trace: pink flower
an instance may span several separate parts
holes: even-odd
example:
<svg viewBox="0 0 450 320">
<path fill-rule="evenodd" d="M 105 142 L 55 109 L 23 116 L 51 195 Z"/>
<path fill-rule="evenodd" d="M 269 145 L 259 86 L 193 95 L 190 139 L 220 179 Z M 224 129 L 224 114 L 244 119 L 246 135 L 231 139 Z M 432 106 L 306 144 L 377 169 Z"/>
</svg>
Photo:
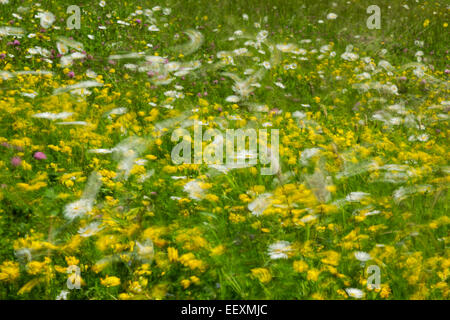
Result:
<svg viewBox="0 0 450 320">
<path fill-rule="evenodd" d="M 73 71 L 69 71 L 71 72 L 68 72 L 67 76 L 70 78 L 72 78 L 76 75 L 75 74 Z"/>
<path fill-rule="evenodd" d="M 15 167 L 19 166 L 20 165 L 22 161 L 20 157 L 13 157 L 11 160 L 11 164 Z"/>
<path fill-rule="evenodd" d="M 42 152 L 37 152 L 32 156 L 36 159 L 39 160 L 43 160 L 47 159 L 46 155 Z"/>
</svg>

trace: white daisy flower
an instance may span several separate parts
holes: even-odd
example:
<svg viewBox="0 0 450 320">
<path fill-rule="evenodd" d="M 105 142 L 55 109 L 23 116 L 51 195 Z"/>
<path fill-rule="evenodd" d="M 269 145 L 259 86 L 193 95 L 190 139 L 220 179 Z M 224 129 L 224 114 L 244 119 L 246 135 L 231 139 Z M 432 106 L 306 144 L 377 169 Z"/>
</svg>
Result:
<svg viewBox="0 0 450 320">
<path fill-rule="evenodd" d="M 184 189 L 184 191 L 188 193 L 190 198 L 195 200 L 199 200 L 203 199 L 204 195 L 204 190 L 202 187 L 200 182 L 196 180 L 193 180 L 185 184 Z"/>
<path fill-rule="evenodd" d="M 262 66 L 266 69 L 270 69 L 271 67 L 271 66 L 270 62 L 266 61 L 265 60 L 262 64 Z"/>
<path fill-rule="evenodd" d="M 364 293 L 364 292 L 359 289 L 353 288 L 347 288 L 346 287 L 345 292 L 347 292 L 348 296 L 352 298 L 359 299 L 363 298 L 365 294 Z"/>
<path fill-rule="evenodd" d="M 264 30 L 260 31 L 257 35 L 257 37 L 256 37 L 259 42 L 260 42 L 264 41 L 267 37 L 268 35 L 268 31 Z"/>
<path fill-rule="evenodd" d="M 95 79 L 97 76 L 97 74 L 93 71 L 89 69 L 88 69 L 85 74 L 87 74 L 85 75 L 89 78 Z"/>
<path fill-rule="evenodd" d="M 226 101 L 232 103 L 236 103 L 240 101 L 240 98 L 239 97 L 235 95 L 230 95 L 232 96 L 228 96 L 226 99 Z"/>
<path fill-rule="evenodd" d="M 33 92 L 31 93 L 21 93 L 21 95 L 26 97 L 34 99 L 38 94 L 39 93 Z"/>
<path fill-rule="evenodd" d="M 96 234 L 97 233 L 101 230 L 104 229 L 99 227 L 101 224 L 101 223 L 97 221 L 98 222 L 93 222 L 86 226 L 87 227 L 81 228 L 78 231 L 78 233 L 83 237 L 89 237 Z"/>
<path fill-rule="evenodd" d="M 131 25 L 127 22 L 121 20 L 117 20 L 117 23 L 123 25 L 128 26 Z"/>
<path fill-rule="evenodd" d="M 113 150 L 109 149 L 92 149 L 88 150 L 89 153 L 100 154 L 109 154 L 113 152 Z"/>
<path fill-rule="evenodd" d="M 372 259 L 369 253 L 361 251 L 356 251 L 354 254 L 355 258 L 360 261 L 363 262 L 365 262 Z"/>
<path fill-rule="evenodd" d="M 161 30 L 155 25 L 151 25 L 148 29 L 148 31 L 157 32 Z"/>
<path fill-rule="evenodd" d="M 311 215 L 309 214 L 305 216 L 300 219 L 301 222 L 306 223 L 314 220 L 317 219 L 317 215 Z"/>
<path fill-rule="evenodd" d="M 58 52 L 63 55 L 67 54 L 69 52 L 69 48 L 62 42 L 59 42 L 59 40 L 56 44 Z"/>
<path fill-rule="evenodd" d="M 360 299 L 364 297 L 364 292 L 359 289 L 355 288 L 346 288 L 345 290 L 349 297 L 356 298 L 356 299 Z"/>
<path fill-rule="evenodd" d="M 351 52 L 346 52 L 341 55 L 342 60 L 343 59 L 349 61 L 356 61 L 359 57 L 359 55 Z"/>
<path fill-rule="evenodd" d="M 327 15 L 327 19 L 330 20 L 335 20 L 338 16 L 338 15 L 334 13 L 330 13 Z"/>
<path fill-rule="evenodd" d="M 351 192 L 345 199 L 346 201 L 351 202 L 358 202 L 362 200 L 364 198 L 370 195 L 369 193 L 361 192 Z"/>
<path fill-rule="evenodd" d="M 93 200 L 91 199 L 81 199 L 79 200 L 74 202 L 67 205 L 66 206 L 64 210 L 64 214 L 67 219 L 72 220 L 78 217 L 80 217 L 86 214 L 92 210 L 93 208 Z"/>
<path fill-rule="evenodd" d="M 272 194 L 270 193 L 264 193 L 260 195 L 254 200 L 254 201 L 248 204 L 248 208 L 252 213 L 253 215 L 258 216 L 262 214 L 269 206 L 272 203 L 271 198 Z"/>
<path fill-rule="evenodd" d="M 0 37 L 7 36 L 11 36 L 22 37 L 23 33 L 24 32 L 22 28 L 5 26 L 7 27 L 0 27 Z"/>
<path fill-rule="evenodd" d="M 295 111 L 292 115 L 292 117 L 300 119 L 302 119 L 306 118 L 307 114 L 301 111 Z"/>
<path fill-rule="evenodd" d="M 59 119 L 60 120 L 65 119 L 69 117 L 74 114 L 71 112 L 67 112 L 55 113 L 45 112 L 43 113 L 38 113 L 33 115 L 32 117 L 37 118 L 39 118 L 53 120 Z"/>
<path fill-rule="evenodd" d="M 56 300 L 67 300 L 68 296 L 68 295 L 70 292 L 66 290 L 62 290 L 56 298 Z M 4 1 L 5 0 L 0 0 L 0 1 Z"/>
<path fill-rule="evenodd" d="M 296 48 L 294 44 L 288 43 L 290 44 L 278 44 L 277 43 L 276 48 L 279 50 L 283 52 L 291 52 Z"/>
<path fill-rule="evenodd" d="M 279 259 L 287 259 L 288 257 L 288 253 L 292 251 L 291 244 L 290 242 L 286 241 L 279 241 L 269 246 L 268 251 L 270 258 L 274 260 Z"/>
<path fill-rule="evenodd" d="M 144 260 L 145 262 L 149 262 L 153 259 L 154 255 L 154 247 L 153 243 L 151 239 L 147 239 L 142 243 L 136 241 L 136 252 L 139 257 L 140 260 Z"/>
<path fill-rule="evenodd" d="M 69 122 L 58 122 L 55 124 L 60 125 L 76 125 L 87 126 L 88 124 L 87 122 L 83 121 L 71 121 Z"/>
<path fill-rule="evenodd" d="M 35 14 L 35 18 L 39 18 L 40 20 L 40 24 L 43 28 L 47 29 L 48 28 L 54 23 L 55 19 L 55 17 L 53 13 L 46 11 L 44 12 L 39 12 L 36 16 Z"/>
<path fill-rule="evenodd" d="M 427 134 L 422 134 L 418 136 L 417 135 L 417 140 L 420 141 L 424 142 L 428 141 L 429 137 Z"/>
<path fill-rule="evenodd" d="M 319 154 L 320 150 L 319 148 L 310 148 L 306 149 L 301 152 L 300 159 L 301 164 L 306 165 L 308 164 L 310 158 L 311 158 Z"/>
</svg>

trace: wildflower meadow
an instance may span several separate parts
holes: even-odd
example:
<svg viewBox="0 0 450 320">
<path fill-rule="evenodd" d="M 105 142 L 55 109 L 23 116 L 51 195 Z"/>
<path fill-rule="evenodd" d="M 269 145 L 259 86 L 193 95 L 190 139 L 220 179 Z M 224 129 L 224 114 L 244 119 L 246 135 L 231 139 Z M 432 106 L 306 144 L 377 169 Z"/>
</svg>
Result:
<svg viewBox="0 0 450 320">
<path fill-rule="evenodd" d="M 449 299 L 450 256 L 449 245 L 449 120 L 450 102 L 449 3 L 445 1 L 405 0 L 393 1 L 345 0 L 323 1 L 301 0 L 183 0 L 154 1 L 0 0 L 0 299 L 90 300 L 299 299 L 378 299 Z"/>
</svg>

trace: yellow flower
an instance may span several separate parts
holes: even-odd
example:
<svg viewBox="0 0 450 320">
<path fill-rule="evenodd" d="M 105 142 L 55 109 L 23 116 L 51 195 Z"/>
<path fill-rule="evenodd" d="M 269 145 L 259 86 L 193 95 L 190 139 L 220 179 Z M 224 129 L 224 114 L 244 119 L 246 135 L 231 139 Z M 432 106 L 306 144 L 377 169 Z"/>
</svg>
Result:
<svg viewBox="0 0 450 320">
<path fill-rule="evenodd" d="M 130 294 L 126 293 L 122 293 L 120 294 L 119 295 L 119 299 L 122 300 L 128 300 L 132 298 L 132 296 Z"/>
<path fill-rule="evenodd" d="M 315 293 L 311 295 L 312 299 L 317 300 L 324 300 L 323 295 L 322 297 L 319 293 Z"/>
<path fill-rule="evenodd" d="M 257 278 L 261 283 L 267 283 L 271 281 L 272 277 L 269 270 L 265 268 L 255 268 L 251 270 L 253 276 Z"/>
<path fill-rule="evenodd" d="M 40 281 L 40 279 L 38 278 L 34 278 L 28 282 L 18 291 L 18 295 L 22 295 L 22 294 L 30 292 Z"/>
<path fill-rule="evenodd" d="M 19 270 L 19 264 L 15 262 L 8 261 L 4 261 L 2 265 L 0 265 L 0 281 L 13 281 L 18 278 L 20 273 Z"/>
<path fill-rule="evenodd" d="M 217 202 L 219 199 L 219 197 L 213 194 L 208 194 L 205 196 L 205 200 L 206 199 L 212 202 Z"/>
<path fill-rule="evenodd" d="M 391 291 L 389 285 L 385 284 L 387 285 L 382 285 L 381 288 L 380 297 L 382 298 L 386 298 L 390 295 Z"/>
<path fill-rule="evenodd" d="M 310 269 L 307 273 L 307 280 L 313 281 L 317 281 L 318 277 L 320 273 L 320 271 L 316 269 Z"/>
<path fill-rule="evenodd" d="M 151 296 L 153 299 L 160 300 L 167 296 L 167 284 L 159 284 L 154 286 L 151 293 Z"/>
<path fill-rule="evenodd" d="M 205 99 L 199 98 L 199 105 L 203 107 L 205 107 L 209 106 L 208 100 L 207 102 Z"/>
<path fill-rule="evenodd" d="M 27 272 L 32 275 L 35 275 L 40 273 L 44 271 L 44 268 L 46 264 L 46 261 L 41 262 L 37 261 L 32 261 L 27 264 Z"/>
<path fill-rule="evenodd" d="M 448 23 L 447 22 L 443 24 L 443 27 L 446 28 L 448 27 Z"/>
<path fill-rule="evenodd" d="M 178 250 L 175 248 L 169 247 L 168 250 L 168 257 L 170 262 L 174 262 L 178 261 Z"/>
<path fill-rule="evenodd" d="M 190 280 L 184 279 L 182 281 L 181 279 L 181 284 L 185 290 L 186 289 L 190 286 L 191 283 Z"/>
<path fill-rule="evenodd" d="M 101 284 L 107 287 L 112 287 L 120 285 L 120 278 L 113 276 L 106 276 L 106 278 L 102 279 L 100 279 Z"/>
<path fill-rule="evenodd" d="M 326 257 L 321 260 L 321 262 L 335 266 L 337 266 L 338 265 L 340 256 L 339 253 L 338 253 L 334 251 L 329 251 L 322 253 L 326 255 Z"/>
<path fill-rule="evenodd" d="M 211 255 L 215 256 L 222 255 L 224 253 L 225 249 L 226 248 L 222 245 L 218 245 L 220 246 L 217 246 L 211 249 Z"/>
<path fill-rule="evenodd" d="M 201 281 L 200 280 L 197 276 L 192 276 L 191 275 L 190 280 L 193 284 L 197 284 Z"/>
<path fill-rule="evenodd" d="M 423 24 L 423 26 L 424 28 L 428 26 L 430 24 L 430 20 L 428 19 L 426 19 Z"/>
<path fill-rule="evenodd" d="M 295 271 L 300 273 L 305 272 L 308 268 L 308 264 L 306 262 L 299 260 L 301 261 L 294 261 L 293 263 L 293 267 Z"/>
<path fill-rule="evenodd" d="M 73 265 L 77 265 L 79 264 L 79 260 L 75 257 L 71 256 L 66 256 L 65 259 L 68 265 L 69 266 Z"/>
<path fill-rule="evenodd" d="M 255 185 L 253 188 L 254 191 L 259 194 L 263 193 L 265 190 L 265 186 L 261 185 Z"/>
</svg>

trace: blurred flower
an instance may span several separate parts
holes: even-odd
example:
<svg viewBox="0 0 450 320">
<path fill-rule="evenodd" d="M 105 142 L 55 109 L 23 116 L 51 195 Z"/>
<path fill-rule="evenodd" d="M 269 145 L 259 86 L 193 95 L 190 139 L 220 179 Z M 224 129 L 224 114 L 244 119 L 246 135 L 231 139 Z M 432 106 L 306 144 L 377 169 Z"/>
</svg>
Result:
<svg viewBox="0 0 450 320">
<path fill-rule="evenodd" d="M 360 299 L 364 297 L 364 292 L 359 289 L 355 288 L 346 288 L 345 290 L 349 297 L 356 298 L 356 299 Z"/>
<path fill-rule="evenodd" d="M 47 159 L 46 155 L 42 152 L 37 152 L 32 156 L 36 159 L 39 160 L 43 160 Z"/>
<path fill-rule="evenodd" d="M 113 276 L 106 276 L 104 279 L 100 279 L 101 286 L 102 285 L 108 287 L 112 287 L 120 285 L 120 278 Z"/>
<path fill-rule="evenodd" d="M 268 253 L 271 259 L 275 260 L 276 259 L 287 259 L 288 257 L 288 252 L 289 254 L 292 250 L 290 242 L 286 241 L 279 241 L 269 246 L 268 251 Z"/>
<path fill-rule="evenodd" d="M 54 22 L 55 21 L 55 17 L 53 13 L 49 12 L 45 11 L 47 12 L 39 12 L 35 17 L 40 19 L 40 23 L 42 27 L 46 29 L 50 27 Z"/>
<path fill-rule="evenodd" d="M 13 157 L 11 160 L 11 164 L 15 167 L 19 166 L 20 165 L 22 161 L 20 157 Z"/>
<path fill-rule="evenodd" d="M 355 258 L 360 261 L 363 262 L 365 262 L 371 259 L 371 258 L 370 254 L 367 253 L 362 251 L 358 251 L 354 253 Z"/>
</svg>

